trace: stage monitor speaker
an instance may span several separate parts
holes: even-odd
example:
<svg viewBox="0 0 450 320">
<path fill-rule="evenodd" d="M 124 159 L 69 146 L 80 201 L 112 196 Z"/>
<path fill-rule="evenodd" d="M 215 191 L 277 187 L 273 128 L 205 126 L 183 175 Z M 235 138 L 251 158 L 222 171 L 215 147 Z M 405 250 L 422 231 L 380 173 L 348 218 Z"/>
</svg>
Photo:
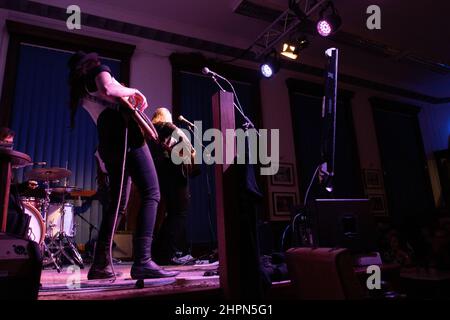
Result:
<svg viewBox="0 0 450 320">
<path fill-rule="evenodd" d="M 346 248 L 355 254 L 362 254 L 377 251 L 377 245 L 376 241 L 377 237 L 376 226 L 374 218 L 370 210 L 370 203 L 368 199 L 315 199 L 315 206 L 314 217 L 315 223 L 314 242 L 316 246 L 323 247 L 335 247 Z"/>
<path fill-rule="evenodd" d="M 0 233 L 0 300 L 36 300 L 38 296 L 42 266 L 42 259 L 38 243 L 32 241 L 23 239 L 10 235 L 4 233 Z"/>
</svg>

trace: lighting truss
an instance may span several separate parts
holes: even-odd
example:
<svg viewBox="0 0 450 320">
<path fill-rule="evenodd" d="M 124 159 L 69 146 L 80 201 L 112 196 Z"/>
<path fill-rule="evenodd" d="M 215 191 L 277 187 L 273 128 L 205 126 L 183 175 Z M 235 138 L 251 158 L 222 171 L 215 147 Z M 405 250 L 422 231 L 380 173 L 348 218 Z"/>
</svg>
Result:
<svg viewBox="0 0 450 320">
<path fill-rule="evenodd" d="M 285 11 L 268 27 L 259 35 L 251 46 L 251 51 L 253 51 L 257 60 L 266 55 L 283 39 L 293 31 L 306 19 L 310 16 L 326 2 L 330 0 L 297 0 L 298 9 L 302 11 L 302 16 L 289 9 Z"/>
</svg>

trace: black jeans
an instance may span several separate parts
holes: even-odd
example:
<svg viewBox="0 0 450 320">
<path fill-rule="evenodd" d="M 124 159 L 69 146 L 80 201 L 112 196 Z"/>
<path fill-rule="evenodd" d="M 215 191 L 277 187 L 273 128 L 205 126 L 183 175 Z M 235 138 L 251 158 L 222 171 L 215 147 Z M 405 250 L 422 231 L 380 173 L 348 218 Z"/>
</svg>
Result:
<svg viewBox="0 0 450 320">
<path fill-rule="evenodd" d="M 113 229 L 114 219 L 118 202 L 119 204 L 119 214 L 118 221 L 125 212 L 132 182 L 136 185 L 140 192 L 141 198 L 141 206 L 138 214 L 137 229 L 134 236 L 138 238 L 145 237 L 152 237 L 156 218 L 158 204 L 160 200 L 160 195 L 158 179 L 153 160 L 148 146 L 144 143 L 139 131 L 134 122 L 129 122 L 128 137 L 128 144 L 124 176 L 122 187 L 122 195 L 119 203 L 118 200 L 120 194 L 125 132 L 125 121 L 119 112 L 109 109 L 107 109 L 101 113 L 97 122 L 97 127 L 99 135 L 99 144 L 98 149 L 100 156 L 104 162 L 109 178 L 109 191 L 108 200 L 109 204 L 103 214 L 103 218 L 99 233 L 98 240 L 102 242 L 107 242 L 113 234 Z"/>
<path fill-rule="evenodd" d="M 180 252 L 187 254 L 189 249 L 186 232 L 186 222 L 190 199 L 188 179 L 181 174 L 181 167 L 173 164 L 169 158 L 162 161 L 156 159 L 156 167 L 160 180 L 161 194 L 167 214 L 159 231 L 153 247 L 153 252 L 157 260 L 162 264 L 166 264 Z"/>
</svg>

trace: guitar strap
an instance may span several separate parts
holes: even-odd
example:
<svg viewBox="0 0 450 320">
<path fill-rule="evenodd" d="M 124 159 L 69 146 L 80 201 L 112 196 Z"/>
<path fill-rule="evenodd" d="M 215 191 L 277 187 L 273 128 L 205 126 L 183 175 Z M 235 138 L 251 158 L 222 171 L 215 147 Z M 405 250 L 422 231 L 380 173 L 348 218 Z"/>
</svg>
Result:
<svg viewBox="0 0 450 320">
<path fill-rule="evenodd" d="M 119 111 L 121 105 L 118 103 L 114 103 L 103 99 L 99 97 L 95 96 L 88 92 L 88 94 L 83 98 L 85 98 L 91 101 L 99 104 L 108 108 L 115 109 L 113 110 Z"/>
</svg>

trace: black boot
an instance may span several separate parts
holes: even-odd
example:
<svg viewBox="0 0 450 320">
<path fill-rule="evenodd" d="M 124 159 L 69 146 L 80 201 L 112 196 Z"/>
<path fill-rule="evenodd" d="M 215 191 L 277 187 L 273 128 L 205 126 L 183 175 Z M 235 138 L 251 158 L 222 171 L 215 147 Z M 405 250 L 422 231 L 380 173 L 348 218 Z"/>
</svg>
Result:
<svg viewBox="0 0 450 320">
<path fill-rule="evenodd" d="M 151 249 L 152 237 L 141 237 L 134 240 L 134 262 L 131 269 L 130 274 L 132 279 L 142 279 L 157 278 L 174 277 L 180 273 L 177 271 L 167 271 L 162 268 L 155 263 L 151 258 Z"/>
<path fill-rule="evenodd" d="M 110 263 L 109 247 L 109 243 L 110 242 L 106 243 L 102 241 L 97 243 L 95 250 L 94 259 L 93 263 L 89 271 L 87 276 L 88 280 L 101 279 L 109 279 L 114 277 L 113 269 Z"/>
<path fill-rule="evenodd" d="M 101 279 L 109 279 L 114 278 L 114 273 L 111 265 L 110 252 L 110 243 L 114 233 L 113 229 L 114 221 L 114 215 L 105 215 L 104 213 L 102 224 L 99 233 L 99 239 L 95 248 L 94 256 L 94 260 L 92 265 L 89 271 L 87 276 L 88 280 Z M 119 214 L 116 225 L 116 229 L 119 224 L 123 215 Z M 121 273 L 116 272 L 116 276 L 120 276 Z"/>
</svg>

